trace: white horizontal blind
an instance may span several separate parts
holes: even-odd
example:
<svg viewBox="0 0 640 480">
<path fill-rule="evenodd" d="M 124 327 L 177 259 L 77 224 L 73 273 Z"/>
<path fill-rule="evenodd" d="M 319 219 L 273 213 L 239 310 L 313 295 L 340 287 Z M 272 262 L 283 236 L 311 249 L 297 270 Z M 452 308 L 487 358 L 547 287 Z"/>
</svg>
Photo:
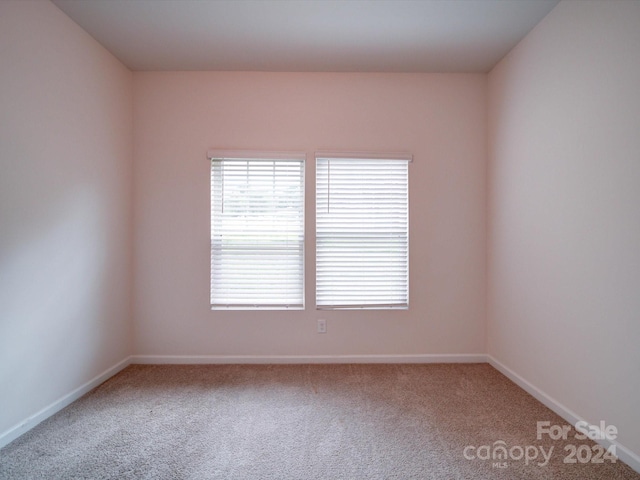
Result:
<svg viewBox="0 0 640 480">
<path fill-rule="evenodd" d="M 408 160 L 400 160 L 341 158 L 327 158 L 316 156 L 316 308 L 408 308 Z"/>
<path fill-rule="evenodd" d="M 231 158 L 211 158 L 211 308 L 265 308 L 269 309 L 292 308 L 304 308 L 304 158 L 291 159 Z"/>
</svg>

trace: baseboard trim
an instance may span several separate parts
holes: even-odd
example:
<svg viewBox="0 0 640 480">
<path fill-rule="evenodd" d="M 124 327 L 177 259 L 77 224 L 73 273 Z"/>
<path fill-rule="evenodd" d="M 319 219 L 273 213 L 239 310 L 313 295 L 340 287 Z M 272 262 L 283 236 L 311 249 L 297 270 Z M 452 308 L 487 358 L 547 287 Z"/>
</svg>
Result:
<svg viewBox="0 0 640 480">
<path fill-rule="evenodd" d="M 61 410 L 131 364 L 316 364 L 373 363 L 377 364 L 386 363 L 417 363 L 421 364 L 434 363 L 488 363 L 520 387 L 572 425 L 584 419 L 490 355 L 482 354 L 425 354 L 421 355 L 133 355 L 114 365 L 79 387 L 8 430 L 0 434 L 0 448 L 5 446 L 43 421 Z M 625 446 L 614 440 L 597 440 L 605 448 L 615 444 L 618 458 L 640 473 L 640 457 Z"/>
<path fill-rule="evenodd" d="M 4 447 L 20 436 L 30 430 L 49 417 L 55 414 L 99 385 L 131 364 L 131 357 L 128 357 L 98 375 L 66 395 L 55 401 L 46 407 L 4 432 L 0 433 L 0 448 Z"/>
<path fill-rule="evenodd" d="M 342 363 L 487 363 L 487 357 L 483 354 L 430 354 L 425 355 L 312 355 L 308 356 L 284 355 L 213 355 L 196 356 L 184 355 L 169 356 L 163 355 L 138 355 L 130 356 L 101 373 L 81 386 L 42 409 L 4 432 L 0 432 L 0 448 L 4 447 L 49 417 L 58 412 L 131 364 L 303 364 Z"/>
<path fill-rule="evenodd" d="M 486 354 L 419 354 L 417 355 L 135 355 L 131 357 L 131 364 L 322 364 L 367 363 L 487 363 Z"/>
<path fill-rule="evenodd" d="M 565 420 L 573 426 L 579 421 L 587 421 L 559 402 L 503 364 L 492 356 L 487 354 L 488 363 L 516 384 Z M 640 473 L 640 457 L 629 449 L 615 440 L 610 440 L 604 439 L 595 441 L 606 449 L 615 444 L 617 457 L 637 472 Z"/>
</svg>

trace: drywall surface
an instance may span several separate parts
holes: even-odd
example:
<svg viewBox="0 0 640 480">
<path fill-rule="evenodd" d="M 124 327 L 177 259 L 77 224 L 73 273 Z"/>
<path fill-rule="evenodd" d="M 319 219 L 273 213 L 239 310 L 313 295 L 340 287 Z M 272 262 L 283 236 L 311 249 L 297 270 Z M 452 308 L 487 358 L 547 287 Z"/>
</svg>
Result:
<svg viewBox="0 0 640 480">
<path fill-rule="evenodd" d="M 134 162 L 135 352 L 140 355 L 330 355 L 469 354 L 484 353 L 485 209 L 485 75 L 177 72 L 134 73 L 135 158 Z M 210 261 L 210 165 L 205 155 L 209 148 L 306 152 L 306 309 L 302 311 L 211 311 L 209 305 Z M 314 303 L 314 210 L 314 152 L 318 150 L 381 152 L 411 151 L 415 158 L 410 167 L 410 307 L 408 311 L 316 311 Z M 316 319 L 327 319 L 327 334 L 316 334 Z"/>
<path fill-rule="evenodd" d="M 132 114 L 132 74 L 49 1 L 4 1 L 0 5 L 0 216 L 0 435 L 129 356 L 131 352 L 130 334 Z"/>
<path fill-rule="evenodd" d="M 640 201 L 640 28 L 640 1 L 563 1 L 489 74 L 488 263 L 488 354 L 588 422 L 616 425 L 619 431 L 618 441 L 640 456 Z"/>
</svg>

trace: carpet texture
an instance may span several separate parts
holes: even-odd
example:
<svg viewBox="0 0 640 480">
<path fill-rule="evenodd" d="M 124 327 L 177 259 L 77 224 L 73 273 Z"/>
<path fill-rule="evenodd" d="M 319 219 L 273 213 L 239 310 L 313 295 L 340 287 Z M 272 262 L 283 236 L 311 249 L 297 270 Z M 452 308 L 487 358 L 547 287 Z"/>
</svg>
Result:
<svg viewBox="0 0 640 480">
<path fill-rule="evenodd" d="M 595 463 L 598 449 L 590 440 L 575 440 L 573 429 L 566 440 L 536 439 L 536 421 L 549 421 L 552 426 L 567 423 L 487 364 L 433 364 L 429 365 L 264 365 L 130 366 L 51 418 L 0 450 L 0 479 L 351 479 L 640 479 L 640 475 L 620 461 Z M 563 463 L 573 444 L 580 451 L 575 463 Z M 507 446 L 507 458 L 484 459 L 502 451 L 496 446 Z M 540 446 L 547 453 L 550 460 L 545 465 Z"/>
</svg>

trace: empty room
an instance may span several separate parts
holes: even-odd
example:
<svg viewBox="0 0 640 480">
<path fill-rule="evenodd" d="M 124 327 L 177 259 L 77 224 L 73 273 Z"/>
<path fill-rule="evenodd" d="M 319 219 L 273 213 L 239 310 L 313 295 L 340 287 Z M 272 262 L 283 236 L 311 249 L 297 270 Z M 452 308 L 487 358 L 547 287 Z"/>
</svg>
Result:
<svg viewBox="0 0 640 480">
<path fill-rule="evenodd" d="M 640 0 L 0 0 L 0 479 L 640 479 Z"/>
</svg>

